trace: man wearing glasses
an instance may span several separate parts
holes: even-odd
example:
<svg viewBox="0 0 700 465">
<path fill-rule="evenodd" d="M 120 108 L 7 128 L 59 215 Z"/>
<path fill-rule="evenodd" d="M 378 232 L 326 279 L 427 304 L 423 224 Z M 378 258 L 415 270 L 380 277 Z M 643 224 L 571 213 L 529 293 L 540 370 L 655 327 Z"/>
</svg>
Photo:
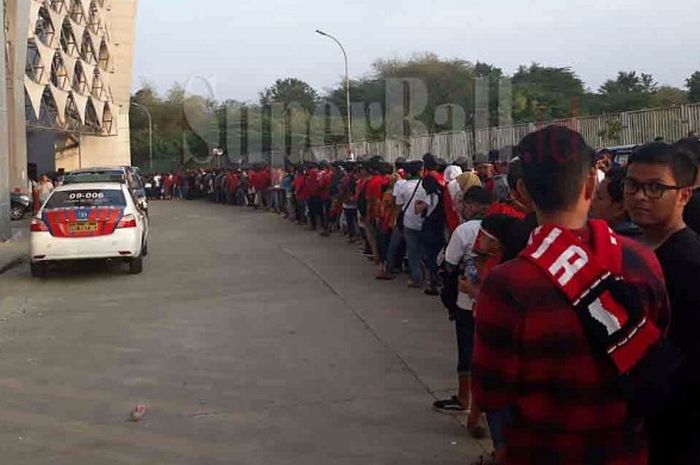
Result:
<svg viewBox="0 0 700 465">
<path fill-rule="evenodd" d="M 683 353 L 686 360 L 676 383 L 675 401 L 659 416 L 648 421 L 651 444 L 651 465 L 669 465 L 697 463 L 700 452 L 700 407 L 695 397 L 700 393 L 700 296 L 700 236 L 686 226 L 683 217 L 685 208 L 692 196 L 698 170 L 697 166 L 698 154 L 689 144 L 678 143 L 673 146 L 662 142 L 655 142 L 640 147 L 630 157 L 627 176 L 623 183 L 625 205 L 633 222 L 644 230 L 646 242 L 654 249 L 663 269 L 671 305 L 671 323 L 668 337 Z"/>
</svg>

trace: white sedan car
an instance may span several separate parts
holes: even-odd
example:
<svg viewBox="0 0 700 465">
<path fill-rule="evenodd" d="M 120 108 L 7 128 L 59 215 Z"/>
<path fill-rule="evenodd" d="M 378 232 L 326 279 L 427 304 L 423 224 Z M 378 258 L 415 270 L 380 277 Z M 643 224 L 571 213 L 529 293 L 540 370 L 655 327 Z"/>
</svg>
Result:
<svg viewBox="0 0 700 465">
<path fill-rule="evenodd" d="M 32 221 L 30 228 L 31 271 L 33 276 L 38 277 L 45 275 L 49 262 L 88 259 L 120 259 L 128 262 L 130 272 L 134 274 L 142 273 L 143 257 L 147 255 L 148 227 L 148 219 L 144 211 L 139 208 L 138 202 L 132 195 L 126 184 L 114 183 L 85 183 L 58 187 L 47 200 Z"/>
</svg>

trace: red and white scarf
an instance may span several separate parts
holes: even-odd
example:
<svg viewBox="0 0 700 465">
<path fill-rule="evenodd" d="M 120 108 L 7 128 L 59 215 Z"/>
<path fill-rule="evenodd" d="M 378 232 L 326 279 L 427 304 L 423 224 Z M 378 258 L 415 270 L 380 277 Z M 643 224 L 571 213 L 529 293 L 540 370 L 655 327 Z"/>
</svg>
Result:
<svg viewBox="0 0 700 465">
<path fill-rule="evenodd" d="M 648 319 L 642 303 L 635 295 L 632 287 L 627 285 L 622 278 L 622 247 L 615 235 L 604 221 L 591 221 L 588 225 L 591 235 L 592 248 L 572 231 L 554 226 L 543 226 L 536 229 L 521 256 L 535 264 L 567 298 L 577 312 L 594 350 L 607 355 L 621 374 L 627 373 L 642 359 L 649 349 L 660 341 L 661 333 Z"/>
</svg>

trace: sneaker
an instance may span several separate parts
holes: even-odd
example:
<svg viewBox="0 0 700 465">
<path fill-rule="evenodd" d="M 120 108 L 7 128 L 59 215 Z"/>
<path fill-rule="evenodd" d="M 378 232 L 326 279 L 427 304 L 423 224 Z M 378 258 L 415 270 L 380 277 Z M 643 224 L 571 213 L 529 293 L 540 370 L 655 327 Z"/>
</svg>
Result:
<svg viewBox="0 0 700 465">
<path fill-rule="evenodd" d="M 431 286 L 423 291 L 427 295 L 432 296 L 436 296 L 440 295 L 440 292 L 438 288 L 434 286 Z"/>
<path fill-rule="evenodd" d="M 443 400 L 439 400 L 433 403 L 433 409 L 441 413 L 454 414 L 467 413 L 467 409 L 462 405 L 457 396 L 454 396 L 450 398 Z"/>
<path fill-rule="evenodd" d="M 376 278 L 378 280 L 383 280 L 387 281 L 396 279 L 396 276 L 390 273 L 382 271 L 377 273 Z"/>
</svg>

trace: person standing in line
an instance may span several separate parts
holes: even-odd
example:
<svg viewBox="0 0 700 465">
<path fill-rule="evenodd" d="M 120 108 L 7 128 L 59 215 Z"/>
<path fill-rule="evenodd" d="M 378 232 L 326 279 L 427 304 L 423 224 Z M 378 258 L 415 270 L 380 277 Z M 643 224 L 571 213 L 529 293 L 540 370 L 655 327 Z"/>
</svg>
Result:
<svg viewBox="0 0 700 465">
<path fill-rule="evenodd" d="M 483 437 L 485 433 L 480 425 L 481 416 L 475 403 L 471 402 L 471 365 L 474 337 L 474 318 L 472 312 L 476 292 L 461 292 L 459 283 L 460 279 L 465 279 L 476 286 L 479 279 L 475 262 L 476 256 L 473 251 L 485 213 L 492 201 L 492 195 L 482 187 L 474 187 L 466 192 L 461 202 L 462 207 L 461 216 L 468 220 L 456 228 L 445 251 L 443 279 L 442 300 L 449 313 L 450 320 L 455 322 L 458 353 L 458 394 L 448 399 L 436 401 L 433 405 L 434 409 L 443 413 L 464 413 L 471 407 L 467 426 L 471 434 L 476 437 Z"/>
<path fill-rule="evenodd" d="M 621 375 L 628 374 L 660 340 L 661 332 L 668 320 L 668 301 L 660 265 L 652 252 L 641 244 L 613 233 L 605 222 L 587 219 L 597 183 L 594 161 L 595 153 L 578 133 L 562 126 L 549 126 L 524 137 L 520 144 L 525 192 L 533 204 L 540 226 L 533 233 L 529 244 L 515 259 L 491 269 L 481 286 L 475 309 L 476 325 L 472 370 L 473 393 L 476 404 L 486 412 L 506 412 L 502 458 L 504 465 L 646 465 L 649 451 L 643 421 L 630 413 L 629 401 L 619 387 Z M 637 305 L 631 305 L 615 290 L 619 285 L 640 298 Z"/>
<path fill-rule="evenodd" d="M 404 236 L 406 243 L 410 277 L 408 286 L 412 288 L 422 288 L 424 281 L 423 259 L 425 255 L 421 239 L 424 220 L 438 205 L 437 196 L 433 194 L 428 194 L 423 187 L 423 161 L 413 161 L 406 164 L 405 169 L 409 178 L 403 183 L 397 199 L 397 205 L 401 206 L 403 215 Z"/>
<path fill-rule="evenodd" d="M 647 421 L 650 432 L 651 448 L 651 465 L 686 465 L 700 461 L 700 408 L 697 397 L 700 392 L 700 343 L 697 334 L 700 320 L 700 236 L 687 226 L 683 219 L 684 210 L 692 195 L 698 169 L 696 163 L 700 153 L 695 153 L 685 144 L 670 145 L 662 142 L 655 142 L 640 147 L 630 156 L 627 176 L 624 182 L 625 204 L 633 221 L 644 230 L 644 240 L 655 250 L 662 267 L 668 288 L 671 308 L 671 321 L 668 338 L 683 354 L 685 361 L 675 381 L 674 401 L 659 414 Z"/>
</svg>

